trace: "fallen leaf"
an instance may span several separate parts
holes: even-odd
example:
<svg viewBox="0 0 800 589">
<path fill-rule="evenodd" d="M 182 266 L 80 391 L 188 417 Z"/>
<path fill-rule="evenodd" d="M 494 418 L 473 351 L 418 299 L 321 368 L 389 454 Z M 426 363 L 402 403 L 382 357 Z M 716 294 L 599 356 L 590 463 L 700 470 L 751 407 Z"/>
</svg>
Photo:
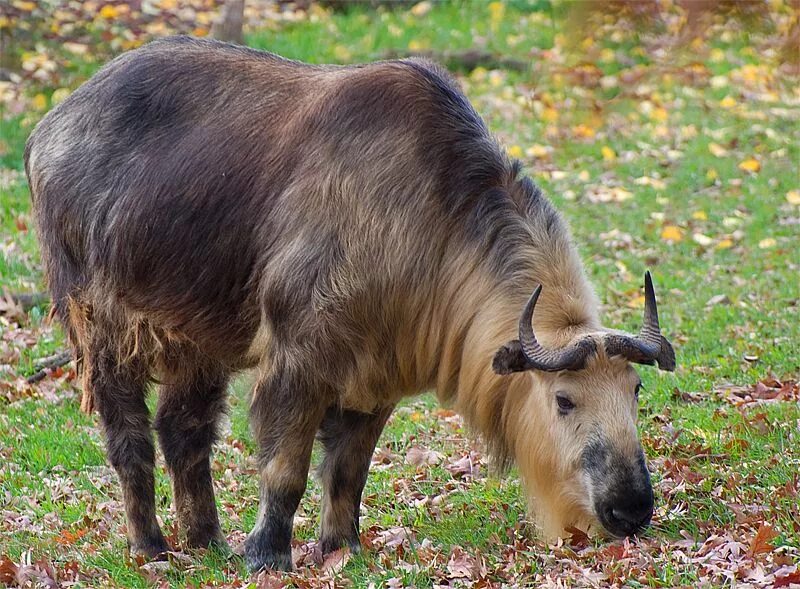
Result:
<svg viewBox="0 0 800 589">
<path fill-rule="evenodd" d="M 667 225 L 663 227 L 661 234 L 661 238 L 666 241 L 678 242 L 682 241 L 683 237 L 683 230 L 678 227 L 674 225 Z"/>
<path fill-rule="evenodd" d="M 710 237 L 701 233 L 693 233 L 693 240 L 700 245 L 705 247 L 710 245 L 713 243 L 713 239 Z"/>
<path fill-rule="evenodd" d="M 349 561 L 351 557 L 351 553 L 349 548 L 345 547 L 332 552 L 325 556 L 320 568 L 322 571 L 338 573 L 342 570 Z"/>
<path fill-rule="evenodd" d="M 16 578 L 18 567 L 8 556 L 4 555 L 0 557 L 0 583 L 10 586 L 14 583 Z"/>
<path fill-rule="evenodd" d="M 425 0 L 414 5 L 410 10 L 411 14 L 416 17 L 422 17 L 429 13 L 432 8 L 432 4 L 429 0 Z"/>
<path fill-rule="evenodd" d="M 539 144 L 535 144 L 525 150 L 526 155 L 530 157 L 537 158 L 544 158 L 548 156 L 551 151 L 547 147 Z"/>
<path fill-rule="evenodd" d="M 725 294 L 718 294 L 711 297 L 705 304 L 706 307 L 712 307 L 718 305 L 726 305 L 731 303 L 729 297 Z"/>
<path fill-rule="evenodd" d="M 569 541 L 569 545 L 579 550 L 585 548 L 590 545 L 590 540 L 588 534 L 584 531 L 573 526 L 567 526 L 564 530 L 570 534 Z"/>
<path fill-rule="evenodd" d="M 783 587 L 787 587 L 794 584 L 800 585 L 800 571 L 796 571 L 784 576 L 777 577 L 772 585 L 773 589 L 777 589 Z"/>
<path fill-rule="evenodd" d="M 723 157 L 728 154 L 728 150 L 716 143 L 711 142 L 708 146 L 709 151 L 716 157 Z"/>
<path fill-rule="evenodd" d="M 759 161 L 753 158 L 748 158 L 738 164 L 738 168 L 743 171 L 751 173 L 756 173 L 761 170 L 761 165 Z"/>
<path fill-rule="evenodd" d="M 761 554 L 768 553 L 774 550 L 774 547 L 769 543 L 779 535 L 770 525 L 763 523 L 759 527 L 756 534 L 751 543 L 747 554 L 752 557 Z"/>
<path fill-rule="evenodd" d="M 462 548 L 455 546 L 451 552 L 450 558 L 447 565 L 447 569 L 451 578 L 475 579 L 479 576 L 478 565 L 475 557 L 465 552 Z"/>
<path fill-rule="evenodd" d="M 406 462 L 415 466 L 432 465 L 438 464 L 442 458 L 441 454 L 433 450 L 417 446 L 414 446 L 408 450 L 405 458 Z"/>
</svg>

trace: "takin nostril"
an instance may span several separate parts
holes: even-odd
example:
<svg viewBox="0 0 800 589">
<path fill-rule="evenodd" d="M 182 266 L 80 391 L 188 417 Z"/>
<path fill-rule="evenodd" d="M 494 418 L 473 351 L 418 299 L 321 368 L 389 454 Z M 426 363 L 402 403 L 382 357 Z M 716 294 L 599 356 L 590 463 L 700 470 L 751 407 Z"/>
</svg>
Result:
<svg viewBox="0 0 800 589">
<path fill-rule="evenodd" d="M 652 511 L 649 507 L 645 509 L 630 510 L 617 508 L 611 509 L 611 520 L 617 523 L 628 533 L 634 533 L 648 525 L 652 516 Z"/>
</svg>

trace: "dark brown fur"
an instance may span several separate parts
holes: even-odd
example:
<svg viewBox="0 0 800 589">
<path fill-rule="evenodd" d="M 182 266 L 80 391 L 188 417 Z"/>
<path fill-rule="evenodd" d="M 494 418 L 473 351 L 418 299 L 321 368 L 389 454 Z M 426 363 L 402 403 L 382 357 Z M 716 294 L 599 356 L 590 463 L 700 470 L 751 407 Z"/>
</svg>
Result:
<svg viewBox="0 0 800 589">
<path fill-rule="evenodd" d="M 508 383 L 491 374 L 491 354 L 514 334 L 519 311 L 536 281 L 548 284 L 540 304 L 537 331 L 546 343 L 560 343 L 579 332 L 598 327 L 595 302 L 561 218 L 528 179 L 517 179 L 518 165 L 510 163 L 450 77 L 429 63 L 409 60 L 350 67 L 308 66 L 268 54 L 215 42 L 172 37 L 118 57 L 49 114 L 27 141 L 26 163 L 46 271 L 57 313 L 84 365 L 87 394 L 93 398 L 105 428 L 109 456 L 123 488 L 132 546 L 151 556 L 167 548 L 155 519 L 152 443 L 144 390 L 153 378 L 161 382 L 155 426 L 173 482 L 176 507 L 190 546 L 221 540 L 208 460 L 230 374 L 254 366 L 259 375 L 252 402 L 252 424 L 260 449 L 262 510 L 246 545 L 249 565 L 290 568 L 291 519 L 305 488 L 313 439 L 318 432 L 327 453 L 319 472 L 324 486 L 322 550 L 358 545 L 358 508 L 372 450 L 394 404 L 403 396 L 435 388 L 443 400 L 454 403 L 503 456 L 514 455 Z"/>
</svg>

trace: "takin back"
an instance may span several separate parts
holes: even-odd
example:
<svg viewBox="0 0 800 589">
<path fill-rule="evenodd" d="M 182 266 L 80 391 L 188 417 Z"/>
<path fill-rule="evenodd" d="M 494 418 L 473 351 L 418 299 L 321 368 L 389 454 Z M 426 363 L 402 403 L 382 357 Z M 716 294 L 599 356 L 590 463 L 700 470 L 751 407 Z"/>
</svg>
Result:
<svg viewBox="0 0 800 589">
<path fill-rule="evenodd" d="M 260 511 L 244 547 L 248 567 L 291 569 L 292 517 L 305 490 L 314 438 L 323 443 L 320 544 L 324 554 L 345 546 L 358 550 L 360 501 L 375 444 L 394 407 L 402 398 L 430 390 L 464 416 L 500 464 L 516 463 L 542 532 L 553 537 L 571 525 L 624 537 L 649 524 L 654 498 L 636 427 L 639 378 L 631 363 L 676 367 L 673 349 L 660 332 L 652 283 L 646 275 L 644 324 L 636 336 L 602 327 L 598 304 L 564 220 L 537 188 L 504 153 L 454 81 L 436 65 L 414 59 L 344 67 L 306 65 L 267 53 L 218 42 L 181 37 L 157 41 L 114 59 L 41 121 L 27 141 L 25 161 L 49 290 L 82 372 L 85 409 L 96 409 L 104 426 L 108 457 L 122 484 L 130 548 L 151 558 L 169 549 L 157 522 L 154 495 L 154 448 L 145 393 L 157 382 L 158 406 L 153 422 L 172 481 L 176 509 L 187 547 L 224 543 L 215 503 L 209 459 L 230 378 L 240 370 L 255 369 L 257 377 L 250 409 L 260 472 Z"/>
</svg>

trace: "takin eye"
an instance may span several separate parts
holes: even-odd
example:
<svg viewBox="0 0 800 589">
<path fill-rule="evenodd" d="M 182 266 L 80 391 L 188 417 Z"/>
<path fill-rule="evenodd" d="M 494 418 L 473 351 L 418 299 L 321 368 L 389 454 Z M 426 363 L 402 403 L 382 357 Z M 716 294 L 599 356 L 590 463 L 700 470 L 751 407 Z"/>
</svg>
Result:
<svg viewBox="0 0 800 589">
<path fill-rule="evenodd" d="M 639 397 L 639 394 L 642 389 L 642 384 L 641 382 L 636 385 L 635 392 L 634 392 L 636 400 L 638 401 Z"/>
<path fill-rule="evenodd" d="M 556 394 L 556 400 L 558 408 L 558 412 L 561 416 L 566 415 L 575 408 L 575 405 L 569 398 L 562 394 Z"/>
</svg>

